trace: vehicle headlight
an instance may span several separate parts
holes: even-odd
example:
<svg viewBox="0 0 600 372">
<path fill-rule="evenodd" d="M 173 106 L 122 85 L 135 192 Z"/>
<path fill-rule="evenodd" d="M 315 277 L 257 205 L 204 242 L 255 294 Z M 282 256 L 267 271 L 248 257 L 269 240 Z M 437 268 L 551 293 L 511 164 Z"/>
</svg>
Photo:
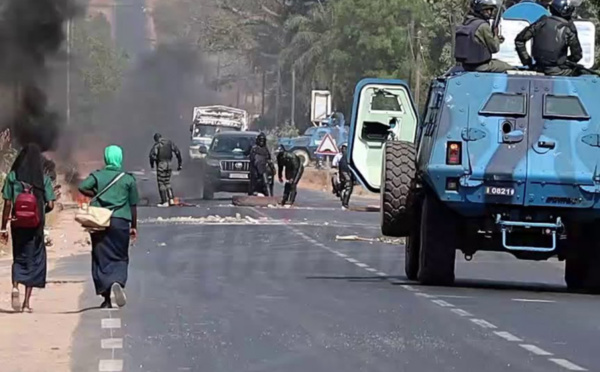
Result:
<svg viewBox="0 0 600 372">
<path fill-rule="evenodd" d="M 207 162 L 208 165 L 212 167 L 218 167 L 220 166 L 220 162 L 218 160 L 212 159 L 208 159 Z"/>
</svg>

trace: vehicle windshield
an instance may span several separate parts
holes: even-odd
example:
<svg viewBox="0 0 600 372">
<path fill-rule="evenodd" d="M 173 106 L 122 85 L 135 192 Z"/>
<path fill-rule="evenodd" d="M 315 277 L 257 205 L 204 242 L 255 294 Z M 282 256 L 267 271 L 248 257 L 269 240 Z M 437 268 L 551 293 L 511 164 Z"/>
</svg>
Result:
<svg viewBox="0 0 600 372">
<path fill-rule="evenodd" d="M 239 128 L 223 126 L 196 125 L 195 124 L 193 131 L 193 137 L 208 137 L 213 136 L 218 133 L 237 131 L 239 131 Z"/>
<path fill-rule="evenodd" d="M 213 139 L 210 149 L 211 152 L 220 153 L 243 153 L 247 152 L 251 148 L 255 141 L 255 137 L 229 136 L 221 136 Z"/>
</svg>

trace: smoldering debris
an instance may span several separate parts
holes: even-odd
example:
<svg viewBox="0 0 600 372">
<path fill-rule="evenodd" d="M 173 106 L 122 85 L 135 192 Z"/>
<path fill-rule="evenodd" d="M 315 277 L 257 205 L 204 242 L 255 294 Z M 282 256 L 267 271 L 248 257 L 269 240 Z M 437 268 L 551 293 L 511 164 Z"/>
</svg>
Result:
<svg viewBox="0 0 600 372">
<path fill-rule="evenodd" d="M 0 0 L 0 63 L 0 93 L 2 104 L 2 112 L 0 116 L 0 129 L 9 128 L 18 145 L 32 142 L 37 144 L 45 151 L 54 149 L 61 129 L 61 117 L 48 107 L 46 87 L 48 72 L 47 63 L 49 59 L 59 55 L 65 38 L 64 24 L 67 20 L 76 16 L 83 10 L 82 6 L 74 0 Z"/>
</svg>

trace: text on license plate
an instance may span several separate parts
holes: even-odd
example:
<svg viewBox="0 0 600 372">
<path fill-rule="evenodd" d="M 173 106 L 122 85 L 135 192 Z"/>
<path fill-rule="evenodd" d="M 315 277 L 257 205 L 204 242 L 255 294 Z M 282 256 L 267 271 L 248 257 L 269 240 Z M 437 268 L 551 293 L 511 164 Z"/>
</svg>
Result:
<svg viewBox="0 0 600 372">
<path fill-rule="evenodd" d="M 230 173 L 229 176 L 229 178 L 236 179 L 246 179 L 248 178 L 248 174 L 244 173 Z"/>
<path fill-rule="evenodd" d="M 491 195 L 508 196 L 512 196 L 516 193 L 515 192 L 514 188 L 510 187 L 497 187 L 487 186 L 485 191 L 486 195 Z"/>
</svg>

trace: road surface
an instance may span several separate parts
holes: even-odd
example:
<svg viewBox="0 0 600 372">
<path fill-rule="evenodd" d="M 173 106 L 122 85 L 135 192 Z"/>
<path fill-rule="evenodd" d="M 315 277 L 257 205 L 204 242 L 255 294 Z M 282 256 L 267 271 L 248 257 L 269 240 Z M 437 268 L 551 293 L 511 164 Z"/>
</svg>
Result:
<svg viewBox="0 0 600 372">
<path fill-rule="evenodd" d="M 287 210 L 231 207 L 227 198 L 207 202 L 194 200 L 195 208 L 141 208 L 140 240 L 131 250 L 130 279 L 127 289 L 129 303 L 123 310 L 85 310 L 74 340 L 73 371 L 136 371 L 159 372 L 192 371 L 222 372 L 241 371 L 305 372 L 358 371 L 518 371 L 539 372 L 600 370 L 600 355 L 597 344 L 600 334 L 600 297 L 567 293 L 562 279 L 563 269 L 559 262 L 520 262 L 508 255 L 478 253 L 470 263 L 459 257 L 457 261 L 457 284 L 451 288 L 425 287 L 405 280 L 403 246 L 376 242 L 336 241 L 336 234 L 378 238 L 378 213 L 343 212 L 336 200 L 324 193 L 301 191 L 298 200 L 299 208 Z M 212 215 L 236 217 L 244 221 L 227 225 L 202 223 L 201 217 Z M 82 308 L 98 306 L 99 299 L 92 296 L 92 286 L 80 300 Z M 356 199 L 356 203 L 367 205 L 369 201 Z M 87 268 L 87 261 L 78 263 Z M 78 264 L 66 262 L 65 267 Z"/>
</svg>

